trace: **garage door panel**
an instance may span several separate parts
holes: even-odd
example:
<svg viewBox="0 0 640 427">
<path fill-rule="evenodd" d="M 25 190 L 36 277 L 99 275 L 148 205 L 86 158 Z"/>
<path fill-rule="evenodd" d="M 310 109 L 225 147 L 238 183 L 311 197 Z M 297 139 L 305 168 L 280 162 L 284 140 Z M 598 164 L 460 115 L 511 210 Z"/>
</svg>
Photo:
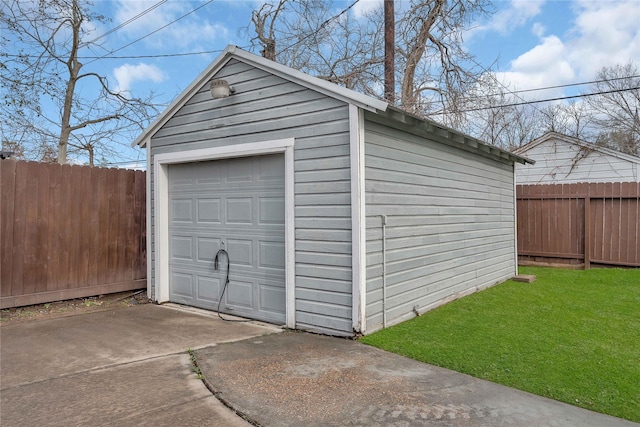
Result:
<svg viewBox="0 0 640 427">
<path fill-rule="evenodd" d="M 259 206 L 258 220 L 260 225 L 267 224 L 275 224 L 284 225 L 284 197 L 260 197 L 258 206 Z"/>
<path fill-rule="evenodd" d="M 197 185 L 204 185 L 208 184 L 219 185 L 223 182 L 223 176 L 226 169 L 226 165 L 222 162 L 216 165 L 212 164 L 209 162 L 203 162 L 197 164 L 195 173 Z"/>
<path fill-rule="evenodd" d="M 190 198 L 186 198 L 180 199 L 176 198 L 171 200 L 170 217 L 170 221 L 175 222 L 193 222 L 193 200 Z"/>
<path fill-rule="evenodd" d="M 191 236 L 174 235 L 171 236 L 170 243 L 170 255 L 172 259 L 186 260 L 193 261 L 193 241 Z"/>
<path fill-rule="evenodd" d="M 226 224 L 253 224 L 253 202 L 252 198 L 226 198 Z"/>
<path fill-rule="evenodd" d="M 260 305 L 260 309 L 274 313 L 282 313 L 285 309 L 285 291 L 282 287 L 261 283 L 259 285 Z"/>
<path fill-rule="evenodd" d="M 253 283 L 248 281 L 246 282 L 239 280 L 234 280 L 233 282 L 228 284 L 225 296 L 226 300 L 225 302 L 227 306 L 244 307 L 249 309 L 253 309 Z"/>
<path fill-rule="evenodd" d="M 169 200 L 171 207 L 169 228 L 170 238 L 170 300 L 215 311 L 226 278 L 227 259 L 223 257 L 217 271 L 214 267 L 214 259 L 220 248 L 226 249 L 230 258 L 230 281 L 220 307 L 223 312 L 269 321 L 283 323 L 285 319 L 285 296 L 284 154 L 236 159 L 229 159 L 169 166 Z M 179 184 L 172 185 L 175 176 Z"/>
<path fill-rule="evenodd" d="M 197 198 L 197 223 L 215 223 L 219 224 L 222 223 L 222 212 L 221 207 L 222 203 L 220 198 Z"/>
<path fill-rule="evenodd" d="M 217 304 L 219 296 L 221 292 L 221 285 L 222 281 L 219 277 L 215 277 L 198 275 L 197 278 L 197 296 L 198 300 L 205 302 L 209 302 L 213 304 Z"/>
<path fill-rule="evenodd" d="M 171 276 L 172 284 L 172 293 L 177 296 L 190 297 L 193 295 L 193 275 L 185 273 L 177 272 L 172 272 Z"/>
<path fill-rule="evenodd" d="M 171 180 L 169 183 L 169 189 L 175 189 L 183 187 L 189 187 L 193 185 L 194 181 L 193 174 L 189 167 L 185 167 L 184 165 L 176 165 L 176 167 L 172 167 L 172 173 Z"/>
<path fill-rule="evenodd" d="M 227 163 L 227 177 L 226 181 L 230 183 L 233 182 L 252 182 L 254 177 L 253 168 L 254 163 L 253 158 L 249 157 L 250 158 L 239 158 Z"/>
<path fill-rule="evenodd" d="M 200 262 L 211 262 L 221 247 L 221 239 L 213 237 L 197 237 L 197 260 Z"/>
<path fill-rule="evenodd" d="M 285 248 L 284 242 L 266 241 L 262 239 L 259 243 L 258 262 L 258 266 L 263 268 L 283 270 L 285 265 Z"/>
<path fill-rule="evenodd" d="M 251 267 L 254 265 L 253 258 L 253 249 L 254 245 L 252 239 L 227 239 L 227 252 L 234 255 L 230 261 L 234 267 L 241 266 L 247 266 Z"/>
<path fill-rule="evenodd" d="M 285 175 L 284 158 L 283 156 L 265 156 L 261 162 L 259 162 L 258 166 L 259 170 L 258 175 L 258 179 L 261 181 L 282 180 L 284 182 Z"/>
</svg>

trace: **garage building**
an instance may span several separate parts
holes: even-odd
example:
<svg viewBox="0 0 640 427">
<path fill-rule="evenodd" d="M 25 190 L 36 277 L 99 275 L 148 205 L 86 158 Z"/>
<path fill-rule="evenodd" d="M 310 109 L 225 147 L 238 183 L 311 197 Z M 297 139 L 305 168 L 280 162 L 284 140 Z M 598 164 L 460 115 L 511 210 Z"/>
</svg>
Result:
<svg viewBox="0 0 640 427">
<path fill-rule="evenodd" d="M 528 160 L 432 122 L 412 116 L 385 103 L 230 46 L 133 142 L 146 149 L 148 177 L 148 294 L 158 302 L 169 301 L 302 329 L 335 335 L 366 334 L 404 320 L 456 298 L 507 280 L 517 273 L 514 165 Z M 226 289 L 226 257 L 223 248 L 231 261 Z"/>
</svg>

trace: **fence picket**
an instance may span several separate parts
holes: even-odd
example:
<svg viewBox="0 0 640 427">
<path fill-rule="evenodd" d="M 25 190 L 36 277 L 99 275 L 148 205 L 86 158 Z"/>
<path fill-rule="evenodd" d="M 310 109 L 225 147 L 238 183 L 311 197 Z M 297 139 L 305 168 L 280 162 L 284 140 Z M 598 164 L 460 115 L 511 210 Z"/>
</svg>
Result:
<svg viewBox="0 0 640 427">
<path fill-rule="evenodd" d="M 0 196 L 2 201 L 0 211 L 0 308 L 4 308 L 144 288 L 146 275 L 146 181 L 144 172 L 6 160 L 0 162 Z"/>
<path fill-rule="evenodd" d="M 590 263 L 629 266 L 640 266 L 640 215 L 640 183 L 579 183 L 559 185 L 517 185 L 518 231 L 518 251 L 521 262 L 572 263 L 583 262 L 588 269 Z"/>
</svg>

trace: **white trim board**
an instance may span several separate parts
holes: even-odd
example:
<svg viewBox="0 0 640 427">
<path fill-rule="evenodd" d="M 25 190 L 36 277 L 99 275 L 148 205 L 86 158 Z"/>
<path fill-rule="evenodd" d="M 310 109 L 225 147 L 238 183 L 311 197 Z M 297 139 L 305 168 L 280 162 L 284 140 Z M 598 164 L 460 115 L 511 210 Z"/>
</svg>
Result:
<svg viewBox="0 0 640 427">
<path fill-rule="evenodd" d="M 216 160 L 228 158 L 245 157 L 278 153 L 283 153 L 285 158 L 285 261 L 286 327 L 295 329 L 295 236 L 294 175 L 294 138 L 275 140 L 203 149 L 189 150 L 173 153 L 158 154 L 153 158 L 155 217 L 154 233 L 155 241 L 155 300 L 160 303 L 169 301 L 169 246 L 168 237 L 169 233 L 168 176 L 168 166 L 173 164 Z"/>
<path fill-rule="evenodd" d="M 355 332 L 364 334 L 366 330 L 365 312 L 366 306 L 366 225 L 364 190 L 365 186 L 364 137 L 364 120 L 362 111 L 355 105 L 349 104 L 350 146 L 351 197 L 352 241 L 352 325 Z"/>
</svg>

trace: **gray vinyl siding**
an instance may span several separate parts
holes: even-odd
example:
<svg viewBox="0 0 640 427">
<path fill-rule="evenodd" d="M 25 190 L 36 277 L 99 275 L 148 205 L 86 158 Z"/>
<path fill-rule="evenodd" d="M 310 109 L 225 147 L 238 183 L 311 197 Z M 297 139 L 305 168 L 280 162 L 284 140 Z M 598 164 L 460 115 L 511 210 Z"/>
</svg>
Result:
<svg viewBox="0 0 640 427">
<path fill-rule="evenodd" d="M 382 235 L 380 215 L 387 215 L 386 245 L 387 323 L 391 325 L 415 316 L 412 309 L 417 306 L 421 312 L 461 295 L 501 282 L 513 276 L 515 268 L 514 201 L 513 164 L 494 160 L 371 122 L 365 121 L 365 138 L 366 280 L 366 312 L 367 334 L 382 328 Z"/>
<path fill-rule="evenodd" d="M 225 78 L 237 92 L 227 99 L 211 100 L 208 83 L 195 95 L 151 138 L 151 158 L 158 154 L 295 137 L 294 161 L 295 177 L 295 247 L 296 327 L 339 335 L 348 335 L 352 333 L 351 313 L 352 309 L 351 234 L 349 138 L 348 105 L 236 60 L 230 60 L 214 78 Z M 150 256 L 153 263 L 155 254 Z"/>
</svg>

